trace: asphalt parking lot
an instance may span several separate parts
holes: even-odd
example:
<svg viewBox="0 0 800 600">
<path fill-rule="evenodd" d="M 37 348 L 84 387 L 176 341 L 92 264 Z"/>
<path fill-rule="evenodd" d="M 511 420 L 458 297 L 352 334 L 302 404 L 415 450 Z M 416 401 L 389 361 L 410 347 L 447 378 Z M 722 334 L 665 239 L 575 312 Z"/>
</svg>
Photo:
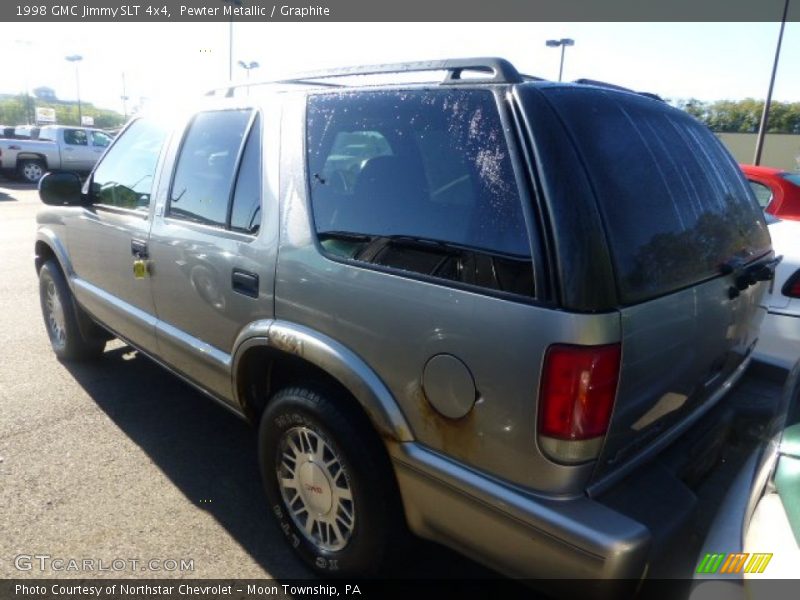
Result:
<svg viewBox="0 0 800 600">
<path fill-rule="evenodd" d="M 117 340 L 109 344 L 103 358 L 95 363 L 61 364 L 51 352 L 40 313 L 37 281 L 33 264 L 36 213 L 40 205 L 36 189 L 0 179 L 0 407 L 0 578 L 87 577 L 298 579 L 314 577 L 292 553 L 266 510 L 256 462 L 255 435 L 249 426 Z M 748 448 L 739 447 L 704 485 L 692 540 L 685 540 L 684 564 L 663 564 L 656 577 L 690 576 L 695 557 L 690 548 L 702 542 L 703 530 L 711 521 L 729 480 Z M 397 575 L 413 578 L 447 577 L 469 579 L 495 574 L 439 546 L 420 542 Z M 125 568 L 99 574 L 54 569 L 53 559 L 89 559 L 107 566 L 115 560 L 125 561 Z M 771 402 L 780 385 L 755 382 L 741 386 L 736 400 L 754 404 Z M 18 555 L 52 557 L 18 562 Z M 191 561 L 192 568 L 180 569 L 181 562 Z"/>
<path fill-rule="evenodd" d="M 109 344 L 104 357 L 97 363 L 66 365 L 54 359 L 42 321 L 33 258 L 36 212 L 41 205 L 35 188 L 0 180 L 0 454 L 0 578 L 39 577 L 91 577 L 93 573 L 57 571 L 49 559 L 43 572 L 40 559 L 33 559 L 30 570 L 19 570 L 15 564 L 18 555 L 49 555 L 52 559 L 89 558 L 109 565 L 114 559 L 137 560 L 136 567 L 96 575 L 129 577 L 254 578 L 296 579 L 314 577 L 288 548 L 266 509 L 257 468 L 254 433 L 248 425 L 118 341 Z M 411 577 L 440 574 L 475 577 L 487 571 L 437 546 L 422 543 L 404 571 Z M 156 571 L 143 571 L 142 561 L 159 560 Z M 180 570 L 180 560 L 193 560 L 193 570 Z"/>
<path fill-rule="evenodd" d="M 0 284 L 0 443 L 0 578 L 87 575 L 39 570 L 37 562 L 30 571 L 19 571 L 14 563 L 15 556 L 39 554 L 68 558 L 167 560 L 193 559 L 194 571 L 146 573 L 153 577 L 306 577 L 311 575 L 288 551 L 263 506 L 250 428 L 236 417 L 222 410 L 149 361 L 118 342 L 110 343 L 103 359 L 95 364 L 63 365 L 51 353 L 40 312 L 37 280 L 32 263 L 36 212 L 41 205 L 35 188 L 0 181 L 0 253 L 4 256 Z"/>
</svg>

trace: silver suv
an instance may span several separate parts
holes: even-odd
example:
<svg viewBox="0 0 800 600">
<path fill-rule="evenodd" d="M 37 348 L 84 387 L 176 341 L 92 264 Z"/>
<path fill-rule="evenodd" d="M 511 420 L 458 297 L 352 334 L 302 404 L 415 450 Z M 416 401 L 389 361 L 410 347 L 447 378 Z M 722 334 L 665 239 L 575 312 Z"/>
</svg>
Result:
<svg viewBox="0 0 800 600">
<path fill-rule="evenodd" d="M 745 369 L 763 316 L 762 298 L 775 265 L 763 215 L 731 156 L 704 126 L 655 97 L 597 82 L 553 83 L 522 75 L 503 59 L 471 59 L 316 72 L 290 80 L 217 89 L 187 114 L 135 117 L 114 141 L 84 184 L 67 172 L 44 177 L 35 251 L 43 312 L 54 351 L 62 360 L 101 356 L 106 341 L 117 336 L 259 427 L 260 462 L 268 504 L 292 547 L 320 573 L 349 575 L 373 572 L 390 558 L 405 530 L 438 541 L 514 577 L 643 577 L 660 536 L 658 526 L 680 519 L 688 489 L 678 477 L 653 476 L 653 460 L 718 403 Z M 443 82 L 375 84 L 408 72 L 430 80 L 428 72 L 445 72 Z"/>
</svg>

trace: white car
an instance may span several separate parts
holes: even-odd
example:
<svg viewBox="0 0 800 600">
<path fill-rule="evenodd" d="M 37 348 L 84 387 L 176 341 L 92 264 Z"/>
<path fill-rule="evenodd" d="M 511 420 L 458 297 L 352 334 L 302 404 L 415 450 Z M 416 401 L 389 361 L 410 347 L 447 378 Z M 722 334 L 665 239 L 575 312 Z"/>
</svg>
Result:
<svg viewBox="0 0 800 600">
<path fill-rule="evenodd" d="M 800 221 L 779 220 L 767 215 L 771 237 L 776 255 L 783 255 L 783 259 L 777 267 L 771 293 L 765 299 L 768 304 L 768 313 L 763 323 L 754 356 L 757 360 L 788 369 L 800 358 Z"/>
</svg>

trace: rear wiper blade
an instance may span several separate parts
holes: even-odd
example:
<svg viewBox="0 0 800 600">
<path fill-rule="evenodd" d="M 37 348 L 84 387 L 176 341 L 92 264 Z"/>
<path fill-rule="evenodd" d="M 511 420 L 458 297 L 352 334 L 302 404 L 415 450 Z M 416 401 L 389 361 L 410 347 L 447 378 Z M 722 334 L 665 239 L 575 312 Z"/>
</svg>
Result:
<svg viewBox="0 0 800 600">
<path fill-rule="evenodd" d="M 724 275 L 747 273 L 755 277 L 760 281 L 766 281 L 772 278 L 775 273 L 775 267 L 783 260 L 783 256 L 777 256 L 774 258 L 763 258 L 749 263 L 741 258 L 732 258 L 726 261 L 719 266 L 719 271 Z"/>
<path fill-rule="evenodd" d="M 745 270 L 750 276 L 758 281 L 768 281 L 774 278 L 775 271 L 778 265 L 783 259 L 783 255 L 781 255 L 771 259 L 763 259 L 750 264 L 745 267 Z"/>
<path fill-rule="evenodd" d="M 736 284 L 729 289 L 729 297 L 732 299 L 738 296 L 740 292 L 760 281 L 769 281 L 774 279 L 776 267 L 782 261 L 783 255 L 772 258 L 767 257 L 748 263 L 740 258 L 733 258 L 725 262 L 720 265 L 720 272 L 724 275 L 734 274 Z"/>
</svg>

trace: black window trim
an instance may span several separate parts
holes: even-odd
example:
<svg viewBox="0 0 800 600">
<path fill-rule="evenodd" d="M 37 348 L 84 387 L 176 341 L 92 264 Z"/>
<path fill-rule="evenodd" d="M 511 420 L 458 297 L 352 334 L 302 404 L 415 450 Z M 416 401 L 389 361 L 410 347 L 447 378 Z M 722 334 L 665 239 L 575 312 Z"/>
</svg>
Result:
<svg viewBox="0 0 800 600">
<path fill-rule="evenodd" d="M 205 109 L 194 113 L 183 129 L 180 142 L 175 152 L 173 164 L 171 168 L 170 180 L 164 205 L 164 218 L 172 220 L 185 224 L 207 228 L 212 231 L 230 232 L 254 239 L 259 233 L 250 233 L 240 229 L 231 227 L 230 222 L 233 198 L 244 149 L 257 116 L 261 116 L 261 110 L 254 106 L 237 106 Z M 225 224 L 209 223 L 173 214 L 171 209 L 173 189 L 176 175 L 183 149 L 190 131 L 197 117 L 202 114 L 226 112 L 228 111 L 249 111 L 250 115 L 244 130 L 243 137 L 237 152 L 231 187 L 227 201 L 226 220 Z M 259 166 L 259 174 L 262 174 L 263 153 Z M 260 118 L 261 129 L 263 133 L 263 118 Z M 259 147 L 263 147 L 260 134 L 259 136 Z M 262 182 L 261 176 L 258 181 Z"/>
<path fill-rule="evenodd" d="M 424 274 L 336 255 L 327 251 L 321 244 L 314 217 L 311 186 L 311 173 L 308 148 L 308 111 L 310 102 L 313 98 L 342 94 L 340 90 L 315 90 L 306 94 L 304 100 L 302 126 L 302 150 L 304 189 L 311 237 L 316 250 L 323 258 L 336 263 L 422 282 L 532 306 L 553 307 L 553 302 L 539 286 L 541 280 L 537 278 L 547 270 L 541 253 L 540 229 L 532 208 L 535 195 L 521 170 L 525 168 L 525 155 L 521 133 L 516 131 L 517 124 L 512 113 L 513 101 L 506 97 L 507 86 L 460 87 L 463 91 L 490 91 L 495 105 L 514 174 L 514 182 L 517 188 L 525 223 L 525 231 L 528 238 L 533 284 L 533 295 L 514 293 Z M 371 92 L 437 91 L 437 87 L 413 86 L 406 87 L 393 87 L 389 89 L 372 89 Z"/>
<path fill-rule="evenodd" d="M 258 170 L 258 175 L 259 203 L 262 219 L 264 214 L 263 207 L 263 134 L 264 124 L 260 109 L 253 109 L 252 114 L 247 126 L 241 147 L 237 156 L 236 164 L 234 172 L 233 184 L 230 191 L 226 221 L 226 229 L 252 237 L 256 237 L 260 231 L 261 227 L 254 233 L 237 227 L 233 227 L 231 223 L 235 194 L 238 187 L 240 174 L 245 151 L 251 134 L 256 126 L 256 121 L 258 122 L 259 128 L 256 134 L 259 155 Z"/>
</svg>

